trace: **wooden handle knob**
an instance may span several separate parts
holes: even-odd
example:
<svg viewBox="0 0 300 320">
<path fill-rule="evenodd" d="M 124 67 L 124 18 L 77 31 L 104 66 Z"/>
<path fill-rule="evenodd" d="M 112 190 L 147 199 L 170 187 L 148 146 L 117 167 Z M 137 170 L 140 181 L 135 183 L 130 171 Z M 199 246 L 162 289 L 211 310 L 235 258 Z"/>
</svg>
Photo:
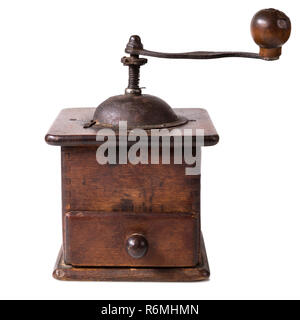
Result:
<svg viewBox="0 0 300 320">
<path fill-rule="evenodd" d="M 291 32 L 291 22 L 288 16 L 287 16 L 282 12 L 278 10 L 274 9 L 265 9 L 256 13 L 253 18 L 251 22 L 251 30 L 252 36 L 255 42 L 259 45 L 260 49 L 260 56 L 267 60 L 273 60 L 278 59 L 281 54 L 281 48 L 284 43 L 288 40 Z"/>
<path fill-rule="evenodd" d="M 126 249 L 128 254 L 132 257 L 136 259 L 141 258 L 146 254 L 148 249 L 148 245 L 147 241 L 144 236 L 143 236 L 139 234 L 134 234 L 129 237 L 128 238 L 126 242 Z"/>
</svg>

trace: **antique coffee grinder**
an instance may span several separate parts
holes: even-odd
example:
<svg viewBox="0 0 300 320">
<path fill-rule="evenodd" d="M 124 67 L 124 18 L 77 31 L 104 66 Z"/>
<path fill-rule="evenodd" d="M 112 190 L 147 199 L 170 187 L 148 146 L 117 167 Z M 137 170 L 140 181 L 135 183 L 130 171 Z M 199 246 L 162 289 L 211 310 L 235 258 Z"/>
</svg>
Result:
<svg viewBox="0 0 300 320">
<path fill-rule="evenodd" d="M 154 281 L 194 281 L 208 279 L 210 273 L 201 231 L 200 218 L 200 175 L 186 175 L 186 164 L 175 163 L 174 158 L 175 145 L 171 144 L 170 163 L 139 163 L 135 164 L 122 162 L 99 164 L 96 158 L 97 149 L 106 141 L 97 139 L 97 133 L 101 128 L 110 129 L 116 136 L 115 143 L 116 149 L 121 148 L 120 141 L 125 137 L 118 131 L 119 122 L 127 121 L 127 130 L 125 135 L 132 129 L 142 129 L 146 131 L 149 151 L 153 143 L 150 134 L 153 129 L 176 129 L 181 133 L 189 132 L 194 152 L 198 148 L 195 130 L 200 129 L 204 132 L 202 145 L 211 146 L 218 143 L 219 137 L 206 110 L 198 108 L 172 108 L 160 98 L 144 94 L 139 86 L 139 69 L 148 60 L 140 56 L 180 59 L 209 59 L 229 57 L 255 58 L 268 61 L 278 59 L 281 54 L 281 46 L 288 40 L 291 30 L 291 22 L 285 14 L 275 9 L 266 9 L 258 12 L 252 19 L 251 30 L 254 40 L 260 47 L 259 53 L 237 52 L 212 52 L 164 53 L 145 50 L 139 36 L 131 36 L 125 50 L 130 55 L 121 59 L 122 63 L 129 68 L 129 82 L 124 94 L 108 98 L 96 108 L 77 108 L 62 110 L 45 137 L 46 142 L 51 145 L 61 146 L 63 242 L 53 274 L 56 279 L 63 280 L 131 280 Z M 162 149 L 163 130 L 157 147 Z M 129 140 L 126 148 L 130 148 Z"/>
</svg>

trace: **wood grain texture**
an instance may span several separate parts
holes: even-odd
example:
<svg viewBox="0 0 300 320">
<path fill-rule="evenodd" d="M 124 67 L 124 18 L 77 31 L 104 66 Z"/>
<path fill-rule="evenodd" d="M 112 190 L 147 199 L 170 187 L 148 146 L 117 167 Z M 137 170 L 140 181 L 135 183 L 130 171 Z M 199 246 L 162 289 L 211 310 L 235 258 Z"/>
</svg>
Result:
<svg viewBox="0 0 300 320">
<path fill-rule="evenodd" d="M 53 273 L 53 277 L 58 280 L 77 281 L 154 281 L 162 281 L 166 282 L 177 281 L 186 282 L 207 280 L 210 276 L 210 272 L 203 239 L 201 236 L 201 250 L 200 254 L 202 263 L 194 267 L 183 268 L 179 267 L 165 268 L 151 268 L 139 267 L 135 268 L 131 267 L 123 268 L 125 267 L 73 267 L 70 265 L 65 264 L 63 256 L 63 249 L 60 250 Z"/>
<path fill-rule="evenodd" d="M 157 213 L 190 212 L 192 213 L 199 212 L 200 206 L 200 175 L 185 175 L 186 164 L 172 164 L 172 159 L 170 164 L 166 165 L 162 164 L 112 165 L 108 164 L 104 165 L 100 165 L 96 160 L 96 147 L 62 147 L 62 176 L 63 198 L 63 208 L 64 212 L 73 211 L 97 211 L 112 212 Z"/>
<path fill-rule="evenodd" d="M 64 253 L 66 262 L 75 265 L 146 266 L 192 266 L 199 262 L 197 251 L 199 244 L 200 220 L 200 175 L 185 175 L 185 165 L 164 164 L 152 165 L 99 165 L 96 159 L 96 145 L 87 147 L 62 147 L 62 181 Z M 131 259 L 124 250 L 125 237 L 131 233 L 140 232 L 145 233 L 152 243 L 151 248 L 145 258 L 138 260 Z M 65 222 L 71 220 L 70 211 L 85 212 L 86 218 L 78 219 L 82 223 L 72 224 Z M 160 243 L 161 249 L 153 251 L 153 244 L 157 249 Z M 115 240 L 110 236 L 114 234 Z M 107 218 L 102 218 L 105 213 Z M 111 251 L 110 257 L 108 247 Z M 112 241 L 115 247 L 110 243 Z"/>
<path fill-rule="evenodd" d="M 96 132 L 92 128 L 84 129 L 83 125 L 94 112 L 94 108 L 64 109 L 46 136 L 46 141 L 51 144 L 61 145 L 62 190 L 63 244 L 63 249 L 54 273 L 54 278 L 66 280 L 133 280 L 156 281 L 193 281 L 207 279 L 209 274 L 204 245 L 200 238 L 200 175 L 185 175 L 186 164 L 174 164 L 171 150 L 171 164 L 125 165 L 99 165 L 96 159 L 96 151 L 99 144 L 96 140 Z M 176 112 L 186 116 L 191 120 L 185 125 L 178 127 L 181 131 L 186 128 L 192 129 L 191 136 L 195 139 L 195 130 L 201 128 L 205 130 L 205 145 L 217 144 L 219 138 L 205 109 L 176 109 Z M 128 236 L 138 233 L 143 235 L 147 241 L 147 253 L 138 259 L 131 257 L 125 250 L 125 243 Z"/>
<path fill-rule="evenodd" d="M 184 267 L 195 266 L 199 261 L 198 257 L 197 238 L 199 234 L 197 228 L 197 216 L 190 214 L 152 214 L 148 213 L 144 214 L 124 213 L 111 212 L 107 213 L 102 212 L 74 211 L 66 213 L 65 217 L 66 221 L 66 246 L 65 259 L 66 263 L 75 266 L 121 266 L 138 267 L 142 266 L 147 267 L 157 266 L 162 267 Z M 126 251 L 126 239 L 133 234 L 142 234 L 148 243 L 148 250 L 145 256 L 138 259 L 132 258 Z"/>
<path fill-rule="evenodd" d="M 83 125 L 91 120 L 95 111 L 95 108 L 70 108 L 68 109 L 63 109 L 58 116 L 45 137 L 46 142 L 51 145 L 66 146 L 98 145 L 102 142 L 96 141 L 97 128 L 83 128 Z M 219 140 L 219 137 L 215 128 L 206 110 L 199 108 L 175 108 L 174 110 L 179 116 L 183 116 L 189 119 L 190 121 L 183 125 L 176 127 L 176 129 L 180 129 L 183 133 L 183 129 L 192 129 L 192 136 L 195 137 L 196 129 L 204 129 L 204 145 L 209 146 L 217 144 Z"/>
</svg>

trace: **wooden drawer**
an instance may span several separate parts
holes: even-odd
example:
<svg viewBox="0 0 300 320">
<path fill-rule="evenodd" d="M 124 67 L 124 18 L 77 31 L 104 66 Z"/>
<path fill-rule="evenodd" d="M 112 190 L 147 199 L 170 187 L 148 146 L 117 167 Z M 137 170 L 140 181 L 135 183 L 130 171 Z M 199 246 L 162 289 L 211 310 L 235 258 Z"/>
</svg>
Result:
<svg viewBox="0 0 300 320">
<path fill-rule="evenodd" d="M 86 211 L 72 211 L 65 214 L 64 247 L 65 262 L 74 266 L 102 266 L 163 267 L 184 267 L 195 266 L 198 262 L 198 244 L 199 232 L 198 215 L 189 213 L 139 213 L 109 212 L 109 213 Z M 136 258 L 132 257 L 127 251 L 128 239 L 133 235 L 143 236 L 148 247 L 145 253 L 142 257 Z"/>
</svg>

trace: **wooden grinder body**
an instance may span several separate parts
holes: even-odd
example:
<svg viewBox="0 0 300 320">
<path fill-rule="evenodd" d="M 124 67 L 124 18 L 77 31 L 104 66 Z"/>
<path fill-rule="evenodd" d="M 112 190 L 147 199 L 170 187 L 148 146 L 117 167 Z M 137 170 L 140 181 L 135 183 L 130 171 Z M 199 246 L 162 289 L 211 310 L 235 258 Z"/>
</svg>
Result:
<svg viewBox="0 0 300 320">
<path fill-rule="evenodd" d="M 61 113 L 46 136 L 46 140 L 50 145 L 61 145 L 62 194 L 63 245 L 53 274 L 55 278 L 63 280 L 136 280 L 159 281 L 193 281 L 207 279 L 210 275 L 203 240 L 201 235 L 200 216 L 200 175 L 186 175 L 186 164 L 174 164 L 173 149 L 170 150 L 170 164 L 162 164 L 161 154 L 159 164 L 117 164 L 100 165 L 95 158 L 99 142 L 97 143 L 94 130 L 82 128 L 86 113 L 91 112 L 87 109 L 65 109 Z M 192 121 L 181 127 L 181 130 L 201 128 L 206 132 L 204 141 L 207 146 L 218 143 L 218 136 L 205 109 L 177 109 Z M 129 239 L 136 235 L 144 237 L 147 247 L 139 258 L 130 255 L 126 247 Z"/>
</svg>

